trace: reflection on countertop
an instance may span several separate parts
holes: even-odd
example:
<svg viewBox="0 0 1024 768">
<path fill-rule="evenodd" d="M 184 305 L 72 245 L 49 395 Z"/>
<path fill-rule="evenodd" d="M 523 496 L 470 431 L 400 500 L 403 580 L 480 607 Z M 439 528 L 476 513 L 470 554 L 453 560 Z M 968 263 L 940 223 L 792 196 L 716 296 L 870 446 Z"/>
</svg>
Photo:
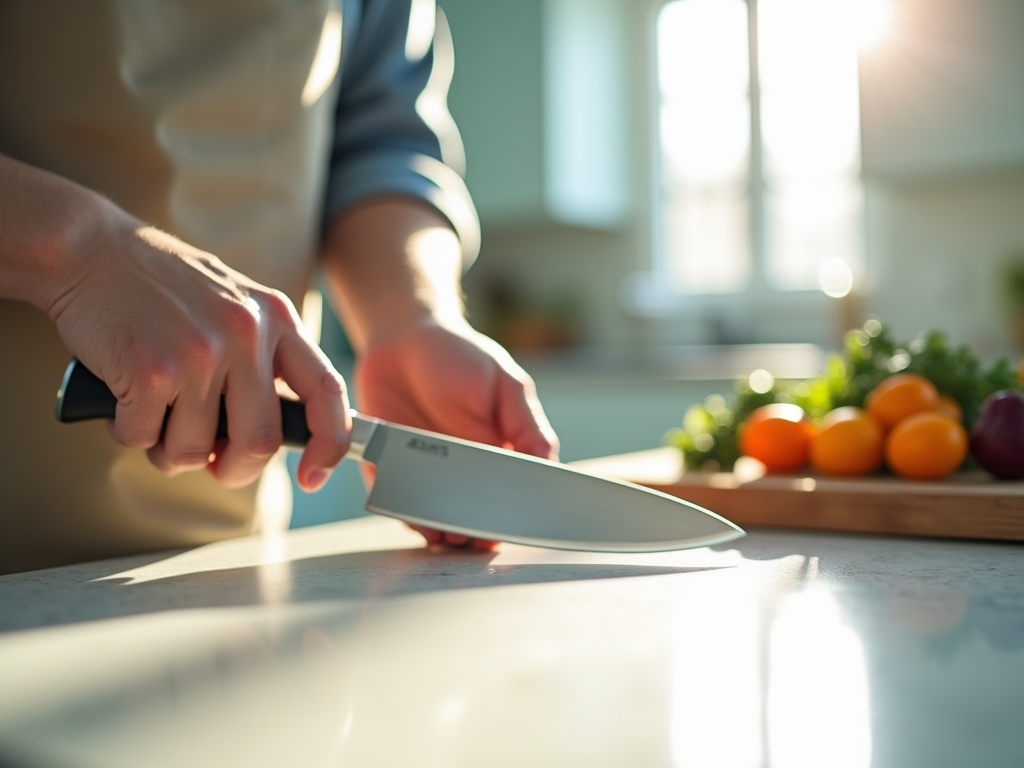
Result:
<svg viewBox="0 0 1024 768">
<path fill-rule="evenodd" d="M 427 550 L 395 521 L 371 517 L 264 538 L 230 541 L 186 551 L 0 577 L 0 760 L 19 766 L 321 765 L 514 766 L 649 766 L 745 768 L 1007 766 L 1024 764 L 1024 559 L 1019 545 L 757 531 L 725 547 L 648 555 L 570 553 L 504 545 L 494 554 Z"/>
</svg>

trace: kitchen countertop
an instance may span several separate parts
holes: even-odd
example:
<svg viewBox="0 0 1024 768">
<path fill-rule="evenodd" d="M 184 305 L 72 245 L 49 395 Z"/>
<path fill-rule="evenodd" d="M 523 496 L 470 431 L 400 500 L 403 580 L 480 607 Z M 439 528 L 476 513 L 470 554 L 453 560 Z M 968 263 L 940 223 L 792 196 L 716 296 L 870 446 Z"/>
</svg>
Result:
<svg viewBox="0 0 1024 768">
<path fill-rule="evenodd" d="M 1024 766 L 1024 548 L 1014 545 L 760 531 L 721 547 L 652 555 L 569 553 L 504 545 L 495 553 L 432 551 L 395 521 L 371 516 L 265 538 L 240 539 L 197 548 L 0 577 L 0 765 L 6 766 L 503 766 L 599 766 L 900 768 Z"/>
</svg>

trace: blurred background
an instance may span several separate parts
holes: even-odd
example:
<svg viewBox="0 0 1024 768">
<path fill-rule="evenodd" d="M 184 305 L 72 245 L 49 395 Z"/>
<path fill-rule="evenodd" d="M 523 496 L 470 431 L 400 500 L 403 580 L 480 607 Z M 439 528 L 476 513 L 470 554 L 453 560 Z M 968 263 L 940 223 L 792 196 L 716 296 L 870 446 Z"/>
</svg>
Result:
<svg viewBox="0 0 1024 768">
<path fill-rule="evenodd" d="M 985 360 L 1024 351 L 1024 2 L 1010 0 L 439 0 L 454 36 L 456 64 L 449 105 L 467 148 L 467 181 L 480 213 L 484 239 L 479 259 L 464 278 L 472 323 L 507 346 L 534 377 L 567 461 L 654 447 L 694 401 L 731 389 L 733 379 L 763 367 L 781 377 L 814 376 L 846 330 L 875 314 L 901 339 L 938 328 Z M 359 515 L 365 494 L 354 467 L 344 466 L 323 493 L 295 498 L 294 527 Z M 345 373 L 352 361 L 335 320 L 327 317 L 323 344 Z"/>
</svg>

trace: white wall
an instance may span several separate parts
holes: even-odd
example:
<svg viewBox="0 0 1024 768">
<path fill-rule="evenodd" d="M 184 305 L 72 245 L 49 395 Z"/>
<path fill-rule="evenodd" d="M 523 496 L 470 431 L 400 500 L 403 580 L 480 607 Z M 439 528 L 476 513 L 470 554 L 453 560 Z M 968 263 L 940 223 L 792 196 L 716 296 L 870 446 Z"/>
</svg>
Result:
<svg viewBox="0 0 1024 768">
<path fill-rule="evenodd" d="M 1024 171 L 918 181 L 875 183 L 870 188 L 869 222 L 870 252 L 873 262 L 873 292 L 866 307 L 888 321 L 899 334 L 908 336 L 928 327 L 946 329 L 954 341 L 968 344 L 982 357 L 989 358 L 1004 354 L 1021 354 L 1011 337 L 1009 316 L 1002 291 L 1001 272 L 1011 253 L 1024 254 Z"/>
</svg>

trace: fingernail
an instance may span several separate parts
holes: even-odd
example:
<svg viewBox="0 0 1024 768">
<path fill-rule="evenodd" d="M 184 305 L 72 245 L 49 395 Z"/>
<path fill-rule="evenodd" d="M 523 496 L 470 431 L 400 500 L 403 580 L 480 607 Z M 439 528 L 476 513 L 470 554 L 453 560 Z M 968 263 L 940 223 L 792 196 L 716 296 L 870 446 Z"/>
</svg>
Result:
<svg viewBox="0 0 1024 768">
<path fill-rule="evenodd" d="M 319 490 L 327 481 L 329 478 L 331 473 L 329 470 L 321 468 L 315 470 L 310 473 L 307 479 L 307 485 L 310 492 Z"/>
<path fill-rule="evenodd" d="M 210 460 L 210 452 L 204 453 L 189 453 L 178 456 L 174 463 L 184 469 L 195 469 L 202 468 L 209 464 Z"/>
</svg>

